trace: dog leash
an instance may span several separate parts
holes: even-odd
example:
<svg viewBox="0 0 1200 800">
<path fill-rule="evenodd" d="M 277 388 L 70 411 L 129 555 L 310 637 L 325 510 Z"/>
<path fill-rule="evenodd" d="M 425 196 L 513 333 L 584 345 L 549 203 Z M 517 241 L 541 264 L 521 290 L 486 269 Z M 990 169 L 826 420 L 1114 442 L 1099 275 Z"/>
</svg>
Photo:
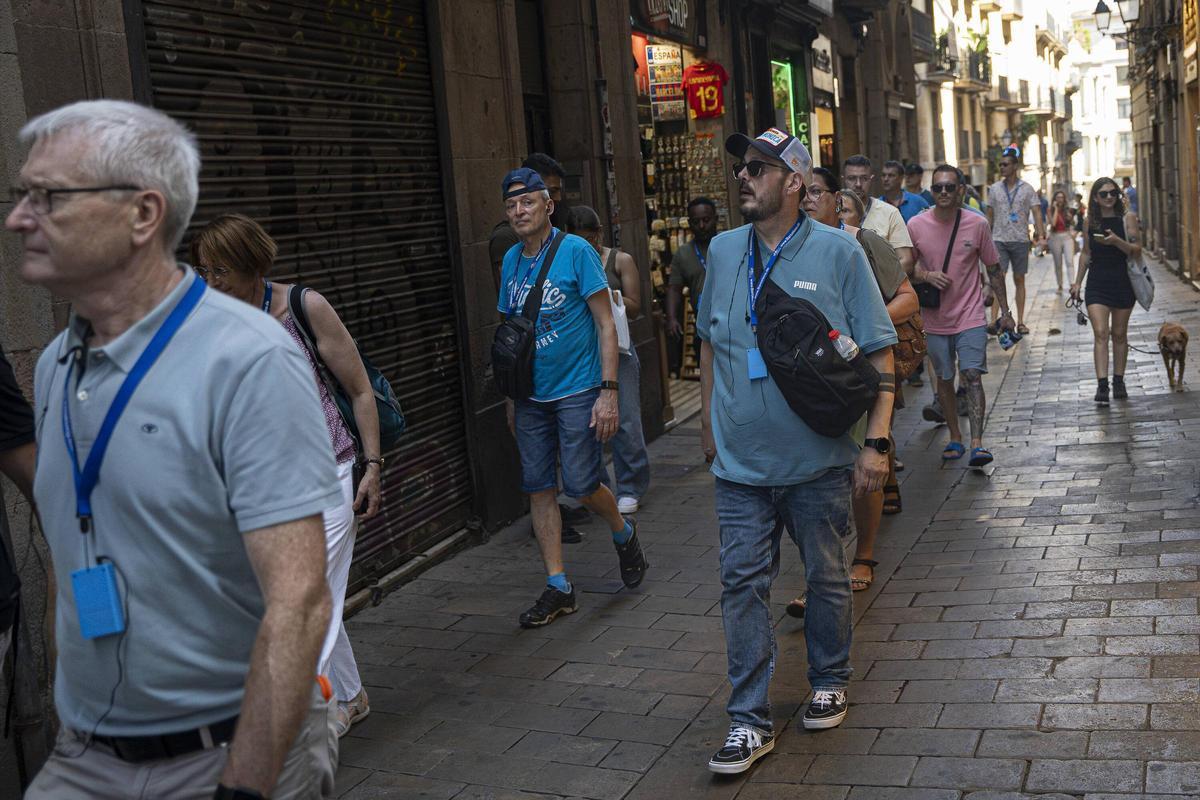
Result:
<svg viewBox="0 0 1200 800">
<path fill-rule="evenodd" d="M 1069 297 L 1065 303 L 1065 307 L 1076 311 L 1077 315 L 1077 323 L 1080 325 L 1090 325 L 1090 319 L 1083 309 L 1084 305 L 1082 299 L 1075 297 Z M 1126 346 L 1130 349 L 1144 354 L 1157 355 L 1162 355 L 1163 351 L 1161 345 L 1156 350 L 1146 350 L 1127 342 Z"/>
</svg>

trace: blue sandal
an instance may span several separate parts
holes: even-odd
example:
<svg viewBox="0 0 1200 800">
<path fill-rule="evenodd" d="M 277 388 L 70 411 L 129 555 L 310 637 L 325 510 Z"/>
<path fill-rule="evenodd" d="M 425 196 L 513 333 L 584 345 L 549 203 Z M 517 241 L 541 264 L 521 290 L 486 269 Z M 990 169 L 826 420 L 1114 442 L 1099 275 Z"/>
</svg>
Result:
<svg viewBox="0 0 1200 800">
<path fill-rule="evenodd" d="M 981 467 L 991 463 L 994 459 L 990 451 L 982 447 L 977 447 L 972 450 L 969 462 L 969 466 L 974 467 Z"/>
<path fill-rule="evenodd" d="M 944 461 L 953 460 L 957 460 L 963 457 L 966 451 L 962 443 L 953 441 L 947 444 L 943 450 L 942 457 Z"/>
</svg>

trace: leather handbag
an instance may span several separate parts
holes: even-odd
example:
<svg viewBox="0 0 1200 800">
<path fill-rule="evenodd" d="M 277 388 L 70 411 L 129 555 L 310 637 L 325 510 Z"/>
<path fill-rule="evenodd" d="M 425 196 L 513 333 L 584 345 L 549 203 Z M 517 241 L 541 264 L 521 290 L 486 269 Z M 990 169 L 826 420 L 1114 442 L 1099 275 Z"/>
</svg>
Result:
<svg viewBox="0 0 1200 800">
<path fill-rule="evenodd" d="M 935 309 L 940 307 L 941 291 L 938 287 L 928 283 L 918 283 L 914 287 L 918 297 L 919 305 L 923 308 Z M 942 274 L 947 271 L 961 221 L 963 211 L 959 209 L 956 216 L 953 230 L 947 248 L 942 269 Z"/>
<path fill-rule="evenodd" d="M 895 325 L 898 341 L 893 347 L 894 370 L 897 380 L 906 380 L 915 372 L 927 354 L 927 344 L 921 316 L 919 311 L 913 314 L 909 319 Z"/>
<path fill-rule="evenodd" d="M 533 373 L 533 362 L 536 352 L 536 321 L 540 311 L 545 281 L 554 258 L 565 234 L 557 233 L 547 251 L 534 284 L 530 289 L 520 314 L 512 314 L 497 327 L 490 352 L 495 383 L 501 394 L 514 400 L 528 399 L 534 392 Z"/>
</svg>

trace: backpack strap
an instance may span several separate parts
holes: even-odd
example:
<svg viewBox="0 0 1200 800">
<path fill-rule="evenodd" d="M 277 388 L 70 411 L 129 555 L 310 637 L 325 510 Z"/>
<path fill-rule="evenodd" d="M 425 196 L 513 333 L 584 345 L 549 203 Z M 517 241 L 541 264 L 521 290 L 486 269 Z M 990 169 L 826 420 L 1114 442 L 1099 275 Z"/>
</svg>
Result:
<svg viewBox="0 0 1200 800">
<path fill-rule="evenodd" d="M 559 247 L 566 234 L 559 232 L 554 235 L 554 239 L 545 256 L 537 277 L 527 296 L 521 315 L 532 322 L 536 320 L 539 313 L 546 278 Z"/>
<path fill-rule="evenodd" d="M 325 363 L 317 347 L 316 336 L 304 306 L 304 297 L 310 289 L 299 285 L 292 285 L 287 296 L 287 304 L 288 312 L 296 322 L 296 326 L 315 365 L 318 376 L 328 392 L 331 399 L 335 398 L 342 389 L 339 382 Z M 355 444 L 356 453 L 362 454 L 356 422 L 342 413 L 340 405 L 334 401 L 346 427 Z"/>
</svg>

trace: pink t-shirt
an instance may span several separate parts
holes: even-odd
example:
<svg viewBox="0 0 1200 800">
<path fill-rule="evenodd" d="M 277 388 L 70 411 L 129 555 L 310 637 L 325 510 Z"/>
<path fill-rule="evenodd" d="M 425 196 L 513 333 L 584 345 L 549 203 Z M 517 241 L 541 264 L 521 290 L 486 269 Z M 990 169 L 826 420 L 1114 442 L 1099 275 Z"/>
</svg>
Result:
<svg viewBox="0 0 1200 800">
<path fill-rule="evenodd" d="M 979 263 L 996 264 L 999 260 L 986 217 L 963 209 L 960 225 L 947 271 L 953 283 L 948 289 L 942 290 L 940 308 L 921 308 L 925 332 L 937 334 L 953 334 L 986 324 Z M 932 210 L 914 216 L 907 225 L 921 270 L 932 272 L 941 272 L 955 221 L 941 222 Z"/>
</svg>

